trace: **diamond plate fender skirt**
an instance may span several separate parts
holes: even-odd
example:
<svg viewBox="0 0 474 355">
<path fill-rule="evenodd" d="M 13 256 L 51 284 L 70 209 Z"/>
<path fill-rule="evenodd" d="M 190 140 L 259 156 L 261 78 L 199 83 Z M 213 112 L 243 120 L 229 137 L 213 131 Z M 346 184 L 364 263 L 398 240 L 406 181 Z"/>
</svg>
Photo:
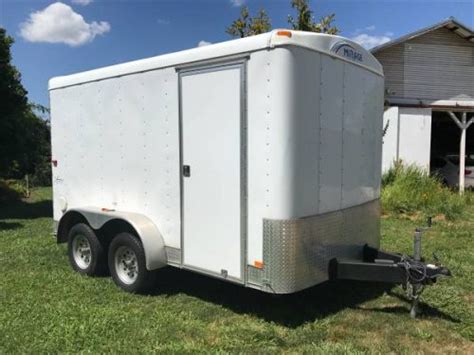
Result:
<svg viewBox="0 0 474 355">
<path fill-rule="evenodd" d="M 269 292 L 282 294 L 295 292 L 312 286 L 325 281 L 329 279 L 329 261 L 334 258 L 350 258 L 356 260 L 363 258 L 363 246 L 367 244 L 378 249 L 380 240 L 380 203 L 378 199 L 360 205 L 324 214 L 295 219 L 281 220 L 264 219 L 263 228 L 263 266 L 261 290 Z"/>
<path fill-rule="evenodd" d="M 63 232 L 68 229 L 67 226 L 73 217 L 76 221 L 79 218 L 85 219 L 93 229 L 98 230 L 107 223 L 113 221 L 122 221 L 127 223 L 133 227 L 141 241 L 145 252 L 146 266 L 148 270 L 158 269 L 167 265 L 167 259 L 164 241 L 162 236 L 159 230 L 156 226 L 150 219 L 143 215 L 135 213 L 121 211 L 109 210 L 105 211 L 98 208 L 80 208 L 68 210 L 59 221 L 57 238 L 59 243 L 66 242 L 67 234 Z"/>
</svg>

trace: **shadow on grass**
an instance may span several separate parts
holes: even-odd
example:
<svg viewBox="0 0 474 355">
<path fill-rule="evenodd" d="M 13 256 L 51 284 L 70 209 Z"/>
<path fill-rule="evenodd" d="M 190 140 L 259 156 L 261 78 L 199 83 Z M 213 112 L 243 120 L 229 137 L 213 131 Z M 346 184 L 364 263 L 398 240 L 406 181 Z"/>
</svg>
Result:
<svg viewBox="0 0 474 355">
<path fill-rule="evenodd" d="M 294 328 L 306 323 L 321 319 L 345 309 L 353 308 L 361 303 L 378 297 L 391 288 L 391 285 L 376 283 L 371 284 L 359 282 L 337 281 L 327 282 L 294 294 L 284 295 L 273 295 L 190 272 L 171 268 L 166 268 L 159 271 L 159 279 L 155 290 L 150 294 L 173 295 L 181 293 L 220 305 L 238 313 L 254 315 L 267 321 L 274 322 L 287 327 Z"/>
<path fill-rule="evenodd" d="M 14 200 L 16 201 L 0 202 L 0 219 L 33 219 L 47 217 L 52 217 L 52 200 L 43 200 L 35 202 L 29 202 L 25 200 Z"/>
<path fill-rule="evenodd" d="M 446 320 L 455 323 L 460 323 L 460 320 L 449 315 L 441 311 L 422 302 L 419 303 L 420 310 L 416 318 L 436 318 Z M 394 306 L 379 308 L 357 307 L 359 310 L 372 312 L 392 314 L 403 314 L 407 315 L 410 311 L 410 302 L 406 299 L 407 305 L 406 307 L 400 306 Z M 396 295 L 390 294 L 398 298 L 401 298 Z"/>
<path fill-rule="evenodd" d="M 22 224 L 15 222 L 4 222 L 0 221 L 0 231 L 5 230 L 12 230 L 17 229 L 22 227 Z"/>
<path fill-rule="evenodd" d="M 437 318 L 446 320 L 455 323 L 460 323 L 460 320 L 433 307 L 425 303 L 420 301 L 419 306 L 420 310 L 419 314 L 420 318 Z M 365 308 L 365 310 L 371 310 L 380 312 L 391 313 L 405 313 L 409 312 L 409 306 L 411 302 L 408 298 L 400 294 L 393 292 L 389 291 L 388 294 L 393 297 L 397 298 L 407 304 L 407 308 L 401 307 L 402 306 L 394 307 L 389 307 L 381 309 L 375 309 Z"/>
</svg>

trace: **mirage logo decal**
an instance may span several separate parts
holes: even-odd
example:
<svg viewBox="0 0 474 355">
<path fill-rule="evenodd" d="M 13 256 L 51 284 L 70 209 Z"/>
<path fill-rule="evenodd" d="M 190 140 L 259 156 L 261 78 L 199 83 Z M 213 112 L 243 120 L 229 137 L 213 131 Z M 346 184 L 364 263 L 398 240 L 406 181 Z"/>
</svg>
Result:
<svg viewBox="0 0 474 355">
<path fill-rule="evenodd" d="M 338 55 L 342 56 L 351 60 L 359 62 L 363 62 L 363 58 L 362 53 L 358 52 L 354 47 L 347 43 L 337 43 L 332 47 L 332 51 Z"/>
</svg>

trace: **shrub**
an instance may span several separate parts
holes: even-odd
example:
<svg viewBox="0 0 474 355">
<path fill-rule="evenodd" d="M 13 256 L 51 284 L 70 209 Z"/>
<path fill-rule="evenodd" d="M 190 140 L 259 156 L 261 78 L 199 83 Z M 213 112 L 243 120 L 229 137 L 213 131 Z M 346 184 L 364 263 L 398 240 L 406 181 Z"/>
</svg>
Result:
<svg viewBox="0 0 474 355">
<path fill-rule="evenodd" d="M 396 162 L 393 167 L 386 173 L 382 176 L 382 208 L 385 213 L 394 213 L 421 214 L 424 216 L 430 216 L 443 215 L 448 219 L 454 219 L 461 216 L 471 199 L 470 194 L 463 196 L 443 185 L 438 177 L 432 176 L 427 172 L 413 165 L 404 166 L 402 162 Z"/>
<path fill-rule="evenodd" d="M 30 182 L 32 186 L 37 187 L 52 186 L 52 177 L 51 164 L 49 156 L 47 159 L 43 159 L 37 164 L 34 172 L 31 176 Z"/>
<path fill-rule="evenodd" d="M 5 201 L 17 200 L 23 197 L 26 197 L 26 188 L 25 184 L 21 181 L 17 180 L 8 180 L 0 179 L 0 202 Z"/>
</svg>

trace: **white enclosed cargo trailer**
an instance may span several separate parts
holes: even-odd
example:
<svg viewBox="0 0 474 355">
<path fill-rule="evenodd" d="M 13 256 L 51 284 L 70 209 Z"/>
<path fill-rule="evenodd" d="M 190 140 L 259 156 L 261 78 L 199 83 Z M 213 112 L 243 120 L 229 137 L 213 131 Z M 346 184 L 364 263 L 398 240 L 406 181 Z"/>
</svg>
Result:
<svg viewBox="0 0 474 355">
<path fill-rule="evenodd" d="M 329 260 L 336 258 L 362 259 L 364 245 L 379 247 L 379 208 L 384 80 L 381 66 L 373 56 L 357 44 L 339 36 L 275 29 L 270 33 L 51 79 L 49 85 L 51 107 L 54 214 L 58 242 L 68 242 L 71 265 L 81 273 L 94 274 L 108 266 L 116 283 L 128 291 L 138 291 L 149 285 L 156 269 L 169 265 L 199 272 L 271 293 L 291 293 L 328 280 Z"/>
</svg>

